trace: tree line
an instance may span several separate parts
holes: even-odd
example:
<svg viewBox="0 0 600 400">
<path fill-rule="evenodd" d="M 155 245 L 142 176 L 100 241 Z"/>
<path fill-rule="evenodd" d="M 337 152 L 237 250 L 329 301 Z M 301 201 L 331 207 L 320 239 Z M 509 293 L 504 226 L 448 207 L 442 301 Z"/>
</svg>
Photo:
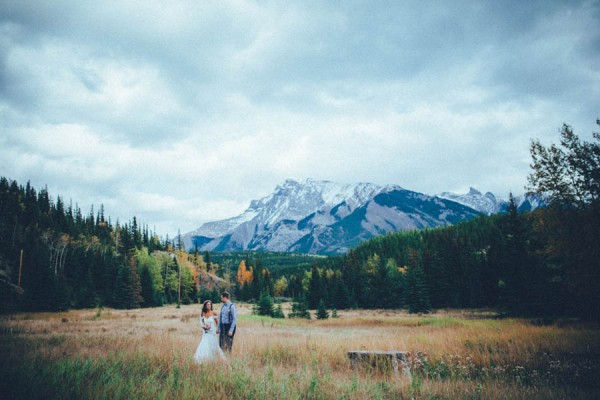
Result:
<svg viewBox="0 0 600 400">
<path fill-rule="evenodd" d="M 145 225 L 139 224 L 135 216 L 130 222 L 113 224 L 110 217 L 106 218 L 103 205 L 95 212 L 92 205 L 90 212 L 84 215 L 78 205 L 66 204 L 60 196 L 53 200 L 45 187 L 38 192 L 29 182 L 24 186 L 0 176 L 0 311 L 17 310 L 45 310 L 52 311 L 76 308 L 107 306 L 119 308 L 129 308 L 157 306 L 167 303 L 191 303 L 202 297 L 218 300 L 220 289 L 227 284 L 217 273 L 224 275 L 218 265 L 207 262 L 201 254 L 184 252 L 180 235 L 174 240 L 160 238 Z"/>
</svg>

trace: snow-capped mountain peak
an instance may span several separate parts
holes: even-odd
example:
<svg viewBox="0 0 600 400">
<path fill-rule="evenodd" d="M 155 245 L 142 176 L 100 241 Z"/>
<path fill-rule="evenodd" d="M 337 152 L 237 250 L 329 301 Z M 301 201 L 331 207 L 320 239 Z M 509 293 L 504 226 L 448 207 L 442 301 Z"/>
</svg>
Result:
<svg viewBox="0 0 600 400">
<path fill-rule="evenodd" d="M 448 192 L 444 192 L 437 195 L 437 197 L 453 201 L 471 208 L 479 212 L 489 215 L 497 213 L 505 212 L 508 204 L 508 200 L 497 197 L 490 192 L 483 194 L 472 186 L 467 194 L 456 194 Z M 545 201 L 539 196 L 532 194 L 527 194 L 514 197 L 519 211 L 530 211 L 545 206 Z"/>
<path fill-rule="evenodd" d="M 382 186 L 370 183 L 346 184 L 308 179 L 303 182 L 289 179 L 275 187 L 272 193 L 258 200 L 253 200 L 245 212 L 238 216 L 225 220 L 205 223 L 198 229 L 183 236 L 185 246 L 190 249 L 195 244 L 202 250 L 215 250 L 224 251 L 256 249 L 313 253 L 335 253 L 344 252 L 361 242 L 376 235 L 403 230 L 443 226 L 471 219 L 482 213 L 491 214 L 505 211 L 508 203 L 489 192 L 483 194 L 472 186 L 466 194 L 442 193 L 436 196 L 430 196 L 404 189 L 396 185 Z M 544 200 L 532 195 L 515 197 L 520 211 L 531 210 L 542 205 Z"/>
<path fill-rule="evenodd" d="M 346 184 L 308 179 L 303 182 L 289 179 L 275 187 L 272 193 L 258 200 L 253 200 L 243 214 L 226 220 L 206 223 L 196 230 L 183 236 L 186 247 L 191 248 L 194 243 L 202 250 L 232 250 L 263 249 L 277 251 L 322 252 L 343 252 L 361 241 L 379 234 L 405 229 L 413 229 L 450 224 L 476 216 L 478 212 L 459 204 L 403 189 L 396 185 L 381 186 L 373 183 Z"/>
<path fill-rule="evenodd" d="M 308 178 L 302 183 L 292 179 L 288 179 L 281 184 L 277 185 L 272 193 L 258 200 L 252 200 L 249 206 L 243 214 L 226 220 L 205 223 L 197 229 L 186 236 L 202 236 L 210 238 L 214 238 L 231 233 L 238 225 L 257 219 L 256 224 L 268 227 L 282 220 L 300 220 L 319 209 L 332 208 L 341 203 L 345 202 L 351 210 L 363 204 L 384 189 L 388 190 L 394 186 L 384 187 L 369 183 L 361 183 L 354 185 L 337 183 L 329 181 L 319 181 Z"/>
<path fill-rule="evenodd" d="M 488 192 L 484 195 L 478 190 L 470 186 L 469 192 L 465 194 L 456 194 L 448 192 L 443 192 L 437 195 L 437 197 L 453 201 L 471 208 L 482 213 L 488 214 L 488 215 L 500 212 L 505 202 L 496 198 L 491 192 Z"/>
</svg>

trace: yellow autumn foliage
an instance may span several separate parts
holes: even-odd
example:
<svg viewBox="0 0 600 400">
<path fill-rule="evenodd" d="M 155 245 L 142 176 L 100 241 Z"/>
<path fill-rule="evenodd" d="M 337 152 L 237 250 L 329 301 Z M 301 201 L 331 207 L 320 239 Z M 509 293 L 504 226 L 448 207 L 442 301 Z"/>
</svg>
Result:
<svg viewBox="0 0 600 400">
<path fill-rule="evenodd" d="M 253 270 L 251 266 L 248 270 L 246 264 L 244 260 L 242 260 L 239 265 L 237 275 L 237 280 L 241 288 L 243 286 L 246 281 L 249 284 L 251 284 L 253 279 Z"/>
</svg>

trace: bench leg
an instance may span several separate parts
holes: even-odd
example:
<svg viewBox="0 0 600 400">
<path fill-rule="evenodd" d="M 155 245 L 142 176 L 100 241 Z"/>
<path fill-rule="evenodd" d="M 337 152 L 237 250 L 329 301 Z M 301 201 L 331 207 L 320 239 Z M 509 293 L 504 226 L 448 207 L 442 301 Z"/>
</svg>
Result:
<svg viewBox="0 0 600 400">
<path fill-rule="evenodd" d="M 393 357 L 392 360 L 392 365 L 394 373 L 394 375 L 396 375 L 397 377 L 399 370 L 399 362 L 397 357 Z"/>
</svg>

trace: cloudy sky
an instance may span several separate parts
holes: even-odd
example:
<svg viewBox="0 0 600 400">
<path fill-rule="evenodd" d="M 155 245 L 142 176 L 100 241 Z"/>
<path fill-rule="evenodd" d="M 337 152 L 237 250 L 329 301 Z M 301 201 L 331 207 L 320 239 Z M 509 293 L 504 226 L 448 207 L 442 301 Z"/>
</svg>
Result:
<svg viewBox="0 0 600 400">
<path fill-rule="evenodd" d="M 523 193 L 529 171 L 529 142 L 536 137 L 545 143 L 556 142 L 561 125 L 566 122 L 585 140 L 590 140 L 600 114 L 600 1 L 591 1 L 249 1 L 55 1 L 3 0 L 0 4 L 0 175 L 24 184 L 29 180 L 38 189 L 47 185 L 51 195 L 70 199 L 85 211 L 102 204 L 114 220 L 129 221 L 134 215 L 162 235 L 188 232 L 204 222 L 238 215 L 252 200 L 266 195 L 287 178 L 394 184 L 425 193 L 466 192 L 470 186 L 502 196 Z"/>
</svg>

